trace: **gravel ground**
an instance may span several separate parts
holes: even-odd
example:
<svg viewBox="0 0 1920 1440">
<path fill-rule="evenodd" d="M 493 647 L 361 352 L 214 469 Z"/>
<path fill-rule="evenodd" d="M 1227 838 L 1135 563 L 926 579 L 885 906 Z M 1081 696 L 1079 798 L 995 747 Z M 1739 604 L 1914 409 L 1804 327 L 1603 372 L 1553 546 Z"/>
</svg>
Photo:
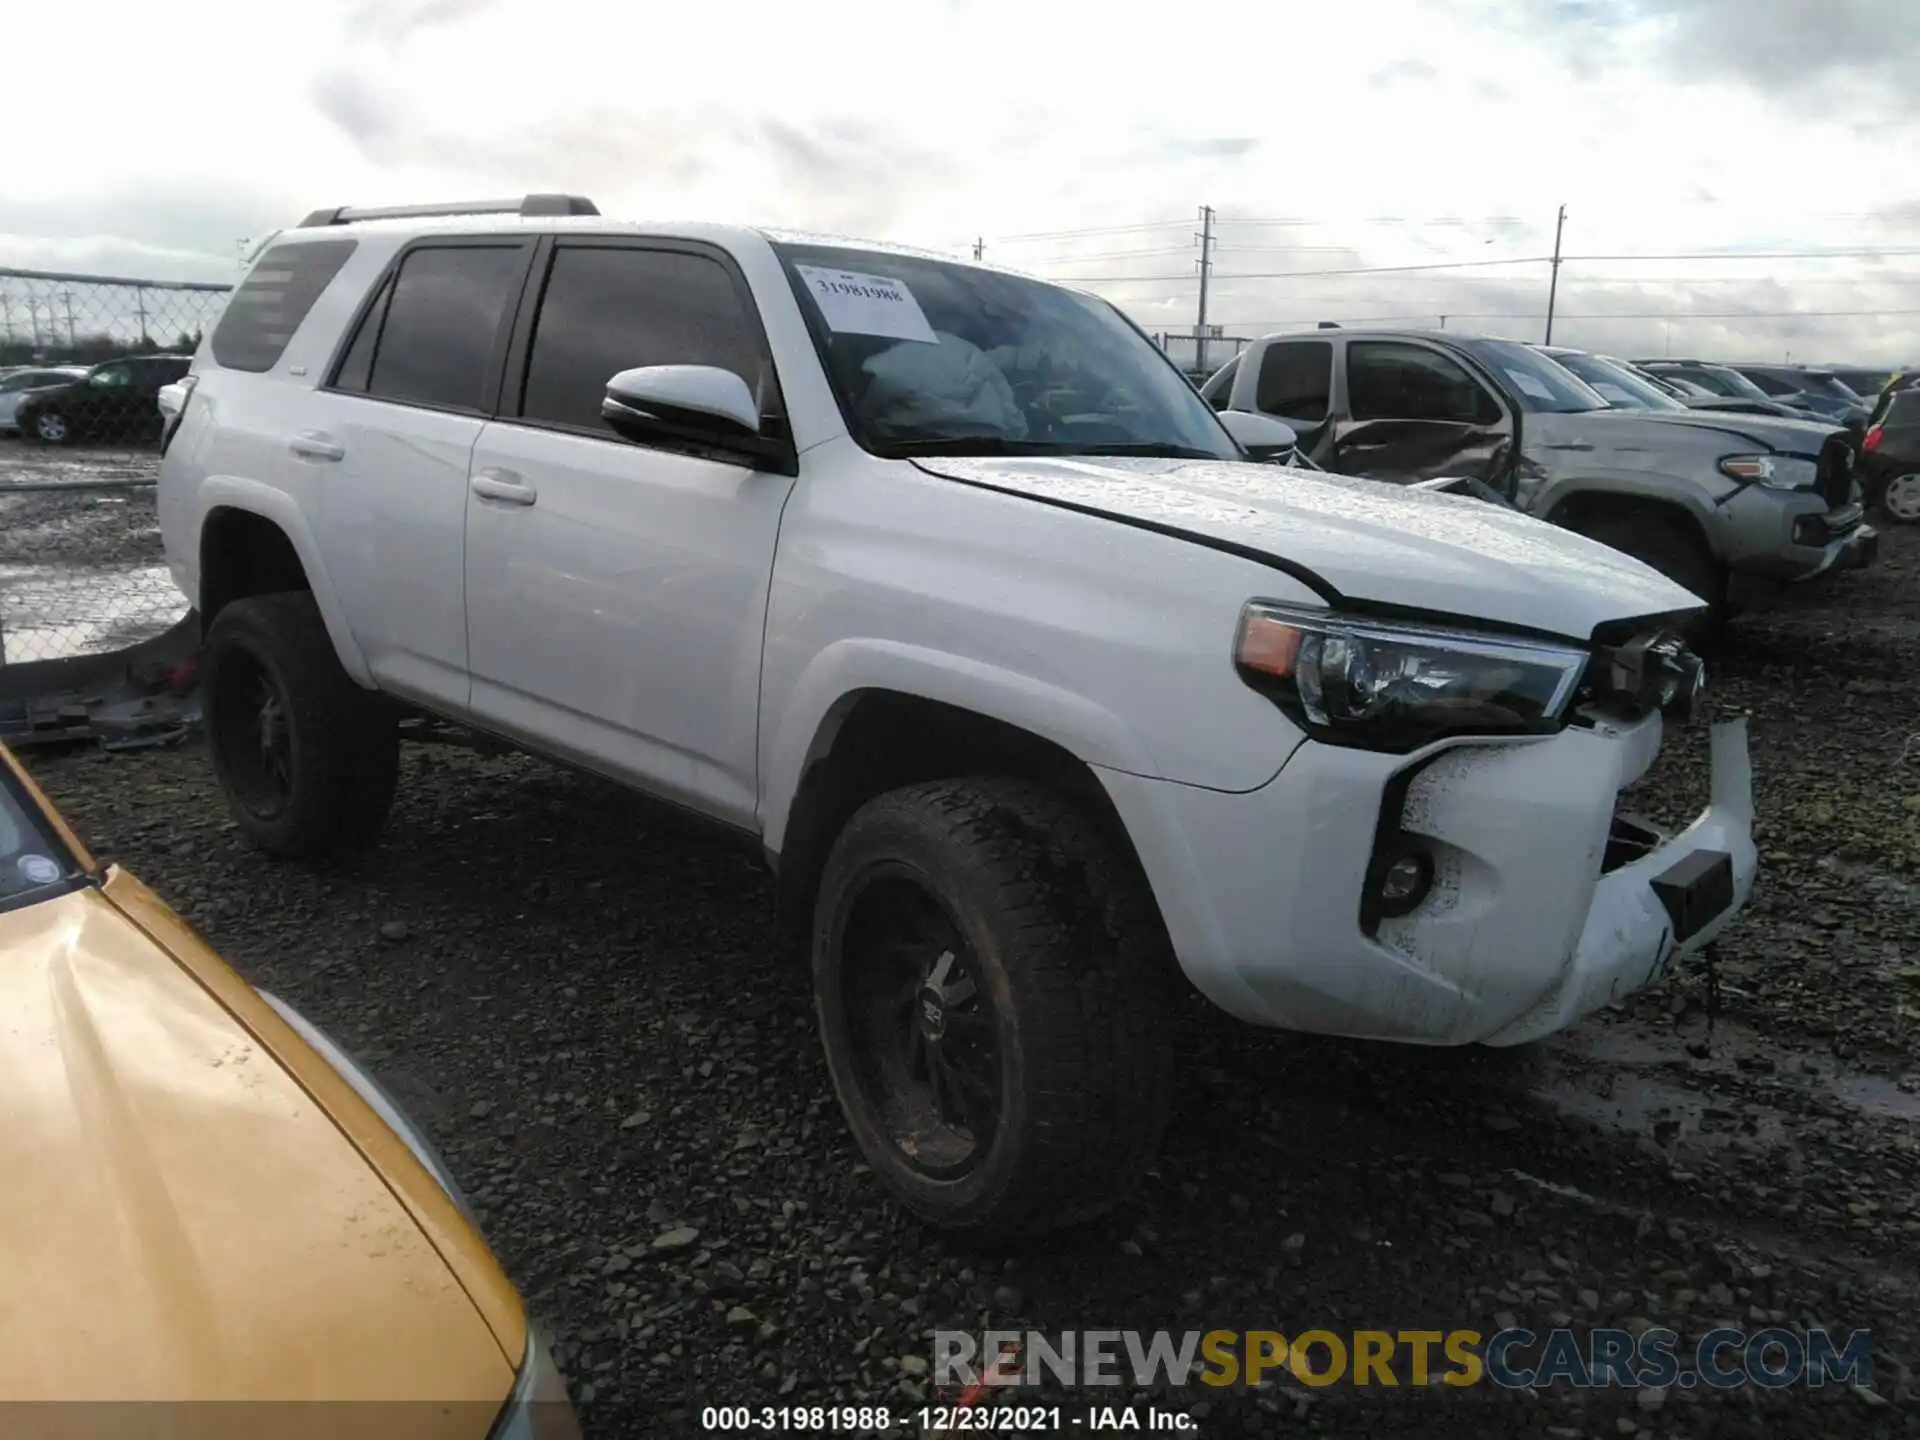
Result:
<svg viewBox="0 0 1920 1440">
<path fill-rule="evenodd" d="M 141 873 L 256 983 L 280 992 L 362 1054 L 440 1139 L 572 1380 L 593 1433 L 690 1434 L 705 1404 L 918 1399 L 933 1328 L 1476 1328 L 1662 1324 L 1692 1337 L 1721 1322 L 1872 1329 L 1875 1390 L 1491 1393 L 1326 1390 L 1172 1396 L 1210 1435 L 1913 1435 L 1920 1325 L 1920 1043 L 1920 532 L 1889 534 L 1881 567 L 1739 623 L 1712 665 L 1712 708 L 1751 713 L 1765 867 L 1750 915 L 1723 941 L 1719 1021 L 1709 1059 L 1687 1054 L 1705 1035 L 1702 979 L 1692 971 L 1527 1052 L 1418 1052 L 1257 1032 L 1195 1010 L 1180 1017 L 1186 1073 L 1164 1159 L 1126 1210 L 1094 1229 L 1009 1257 L 970 1252 L 932 1236 L 889 1204 L 844 1137 L 813 1034 L 804 970 L 777 953 L 762 872 L 725 842 L 640 807 L 610 787 L 529 761 L 423 748 L 411 754 L 389 839 L 353 868 L 327 872 L 270 864 L 237 840 L 198 750 L 29 755 L 47 790 L 96 849 Z M 1671 818 L 1703 803 L 1705 734 L 1671 745 L 1644 799 Z"/>
</svg>

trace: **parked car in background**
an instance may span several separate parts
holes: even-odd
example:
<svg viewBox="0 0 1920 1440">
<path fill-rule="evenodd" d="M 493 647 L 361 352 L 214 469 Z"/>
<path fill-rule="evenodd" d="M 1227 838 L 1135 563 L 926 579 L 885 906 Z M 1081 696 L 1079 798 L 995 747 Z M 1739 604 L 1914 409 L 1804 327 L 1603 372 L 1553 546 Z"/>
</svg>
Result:
<svg viewBox="0 0 1920 1440">
<path fill-rule="evenodd" d="M 1768 409 L 1760 413 L 1779 413 L 1782 406 L 1786 413 L 1815 418 L 1824 418 L 1819 412 L 1799 403 L 1770 395 L 1739 371 L 1722 364 L 1689 359 L 1663 359 L 1643 359 L 1633 362 L 1643 371 L 1664 378 L 1675 378 L 1686 381 L 1724 399 L 1763 403 Z"/>
<path fill-rule="evenodd" d="M 1331 471 L 1404 483 L 1463 474 L 1490 484 L 1522 511 L 1584 533 L 1643 561 L 1724 611 L 1760 588 L 1872 563 L 1878 540 L 1855 499 L 1851 448 L 1835 429 L 1766 433 L 1736 417 L 1667 416 L 1616 408 L 1576 376 L 1524 343 L 1448 332 L 1342 330 L 1265 336 L 1208 381 L 1202 393 L 1217 406 L 1274 416 L 1294 426 L 1307 457 Z"/>
<path fill-rule="evenodd" d="M 96 365 L 61 385 L 25 392 L 18 406 L 15 423 L 21 433 L 44 444 L 64 444 L 85 441 L 128 443 L 158 440 L 162 418 L 156 397 L 162 387 L 185 376 L 191 363 L 191 356 L 162 354 L 119 359 Z"/>
<path fill-rule="evenodd" d="M 1821 367 L 1830 373 L 1856 395 L 1870 404 L 1897 371 L 1894 367 L 1873 368 L 1848 366 Z"/>
<path fill-rule="evenodd" d="M 82 366 L 16 368 L 0 376 L 0 433 L 11 434 L 19 432 L 18 412 L 28 392 L 35 389 L 64 386 L 84 377 L 87 370 Z"/>
<path fill-rule="evenodd" d="M 533 196 L 510 205 L 318 212 L 267 246 L 170 399 L 157 505 L 170 568 L 207 628 L 202 669 L 210 758 L 242 836 L 288 859 L 371 845 L 395 795 L 401 715 L 434 714 L 598 773 L 716 822 L 773 869 L 787 934 L 808 959 L 829 1077 L 863 1159 L 916 1214 L 964 1233 L 1033 1234 L 1097 1216 L 1152 1166 L 1176 1083 L 1169 1009 L 1185 985 L 1253 1023 L 1422 1044 L 1523 1043 L 1640 988 L 1740 910 L 1756 868 L 1744 737 L 1717 728 L 1710 808 L 1683 834 L 1609 842 L 1618 791 L 1644 773 L 1702 677 L 1677 635 L 1700 599 L 1617 551 L 1493 505 L 1249 462 L 1246 446 L 1292 442 L 1284 424 L 1255 414 L 1216 416 L 1162 351 L 1103 298 L 950 256 L 729 226 L 615 223 L 577 197 Z"/>
<path fill-rule="evenodd" d="M 1730 366 L 1777 400 L 1810 410 L 1839 424 L 1863 428 L 1871 407 L 1830 372 L 1786 365 L 1740 363 Z"/>
<path fill-rule="evenodd" d="M 1638 411 L 1652 418 L 1724 429 L 1727 423 L 1726 413 L 1714 414 L 1676 399 L 1625 361 L 1558 346 L 1536 345 L 1532 347 L 1581 379 L 1605 399 L 1612 408 Z M 1752 414 L 1739 419 L 1737 428 L 1785 451 L 1818 455 L 1828 443 L 1844 443 L 1845 428 L 1828 421 L 1808 418 Z"/>
<path fill-rule="evenodd" d="M 489 1252 L 453 1179 L 427 1140 L 362 1068 L 285 1001 L 253 991 L 180 917 L 128 872 L 90 857 L 3 745 L 0 749 L 0 1105 L 0 1163 L 8 1177 L 0 1246 L 0 1391 L 8 1402 L 62 1402 L 76 1434 L 125 1430 L 103 1407 L 171 1401 L 160 1420 L 133 1430 L 182 1436 L 238 1433 L 212 1418 L 232 1402 L 255 1402 L 240 1430 L 317 1434 L 315 1426 L 266 1406 L 358 1401 L 371 1434 L 535 1440 L 578 1435 L 564 1386 L 514 1287 Z M 28 1433 L 67 1433 L 65 1419 L 15 1422 Z"/>
<path fill-rule="evenodd" d="M 1620 360 L 1620 364 L 1630 369 L 1634 374 L 1678 400 L 1687 408 L 1733 414 L 1760 415 L 1799 420 L 1811 420 L 1816 418 L 1803 409 L 1766 398 L 1763 394 L 1724 395 L 1706 388 L 1693 380 L 1669 373 L 1655 373 L 1634 362 Z"/>
<path fill-rule="evenodd" d="M 1920 385 L 1883 392 L 1877 401 L 1862 441 L 1862 481 L 1868 504 L 1889 520 L 1901 524 L 1920 524 Z"/>
</svg>

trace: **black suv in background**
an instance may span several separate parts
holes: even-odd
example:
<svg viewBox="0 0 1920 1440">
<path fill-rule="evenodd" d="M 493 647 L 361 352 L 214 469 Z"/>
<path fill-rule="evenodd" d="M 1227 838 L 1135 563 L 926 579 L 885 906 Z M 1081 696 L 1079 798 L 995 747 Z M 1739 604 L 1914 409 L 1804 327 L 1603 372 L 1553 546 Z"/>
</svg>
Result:
<svg viewBox="0 0 1920 1440">
<path fill-rule="evenodd" d="M 22 436 L 48 444 L 64 444 L 87 440 L 112 443 L 150 442 L 159 440 L 162 419 L 157 400 L 159 389 L 187 375 L 192 356 L 165 354 L 118 359 L 96 365 L 66 385 L 31 391 L 21 405 L 15 422 Z"/>
<path fill-rule="evenodd" d="M 1861 479 L 1868 506 L 1876 506 L 1887 520 L 1902 524 L 1920 523 L 1920 385 L 1910 382 L 1901 388 L 1885 391 L 1879 396 L 1861 444 Z"/>
</svg>

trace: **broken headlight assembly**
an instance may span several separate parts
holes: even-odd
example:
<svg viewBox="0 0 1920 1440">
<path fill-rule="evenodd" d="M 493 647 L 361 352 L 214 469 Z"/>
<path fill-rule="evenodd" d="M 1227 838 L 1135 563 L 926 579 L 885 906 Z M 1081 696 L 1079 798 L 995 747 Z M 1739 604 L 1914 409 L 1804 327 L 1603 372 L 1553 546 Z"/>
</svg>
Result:
<svg viewBox="0 0 1920 1440">
<path fill-rule="evenodd" d="M 1236 650 L 1236 665 L 1245 681 L 1274 700 L 1315 739 L 1340 745 L 1402 754 L 1448 736 L 1538 734 L 1558 730 L 1590 656 L 1583 649 L 1521 638 L 1368 618 L 1256 601 L 1243 611 Z"/>
</svg>

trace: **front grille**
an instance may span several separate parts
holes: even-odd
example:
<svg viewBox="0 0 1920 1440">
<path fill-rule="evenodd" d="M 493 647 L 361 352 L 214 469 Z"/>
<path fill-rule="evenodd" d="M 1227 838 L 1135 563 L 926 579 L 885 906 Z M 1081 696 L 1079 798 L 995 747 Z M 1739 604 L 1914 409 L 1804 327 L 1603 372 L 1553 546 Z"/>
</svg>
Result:
<svg viewBox="0 0 1920 1440">
<path fill-rule="evenodd" d="M 1830 438 L 1823 447 L 1817 463 L 1817 479 L 1821 495 L 1830 508 L 1839 508 L 1850 503 L 1853 495 L 1855 476 L 1855 450 L 1853 442 L 1844 435 L 1837 435 Z"/>
</svg>

